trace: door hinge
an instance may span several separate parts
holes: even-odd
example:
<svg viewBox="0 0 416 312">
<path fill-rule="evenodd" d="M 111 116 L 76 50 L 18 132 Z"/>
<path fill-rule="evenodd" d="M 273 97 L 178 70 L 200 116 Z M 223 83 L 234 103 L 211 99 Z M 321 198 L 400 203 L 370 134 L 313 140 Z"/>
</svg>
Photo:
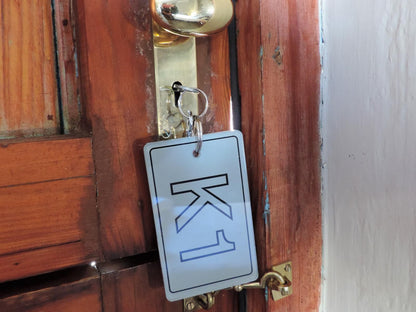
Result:
<svg viewBox="0 0 416 312">
<path fill-rule="evenodd" d="M 273 301 L 277 301 L 291 295 L 292 293 L 292 262 L 289 261 L 278 265 L 273 266 L 271 271 L 265 273 L 259 281 L 235 286 L 233 290 L 240 292 L 244 289 L 260 289 L 271 290 L 271 294 Z M 208 310 L 215 304 L 215 295 L 219 292 L 214 292 L 194 297 L 184 299 L 184 311 L 189 312 L 203 309 Z"/>
<path fill-rule="evenodd" d="M 214 304 L 215 302 L 215 295 L 219 292 L 211 292 L 213 293 L 209 293 L 189 298 L 184 299 L 184 310 L 185 312 L 189 312 L 203 309 L 206 310 L 210 309 Z"/>
<path fill-rule="evenodd" d="M 278 265 L 273 266 L 271 271 L 264 274 L 260 280 L 261 281 L 235 286 L 234 289 L 238 292 L 244 289 L 265 289 L 271 290 L 272 298 L 275 301 L 282 299 L 292 294 L 292 265 L 291 261 L 289 261 Z"/>
</svg>

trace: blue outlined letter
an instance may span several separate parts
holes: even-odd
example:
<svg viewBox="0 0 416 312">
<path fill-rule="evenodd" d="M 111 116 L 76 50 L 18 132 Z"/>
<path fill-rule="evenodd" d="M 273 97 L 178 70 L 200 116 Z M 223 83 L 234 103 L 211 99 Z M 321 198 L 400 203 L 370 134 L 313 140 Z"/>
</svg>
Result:
<svg viewBox="0 0 416 312">
<path fill-rule="evenodd" d="M 228 185 L 228 174 L 222 174 L 215 176 L 207 177 L 191 180 L 171 183 L 171 194 L 175 195 L 187 193 L 191 193 L 195 195 L 195 199 L 175 218 L 176 228 L 178 234 L 205 206 L 211 206 L 227 217 L 232 220 L 232 210 L 230 205 L 220 198 L 212 193 L 209 189 L 220 187 Z"/>
<path fill-rule="evenodd" d="M 228 252 L 235 250 L 235 243 L 227 240 L 224 233 L 224 229 L 216 231 L 216 243 L 211 245 L 196 248 L 183 251 L 180 252 L 180 258 L 181 262 L 183 262 L 197 259 L 211 256 Z"/>
</svg>

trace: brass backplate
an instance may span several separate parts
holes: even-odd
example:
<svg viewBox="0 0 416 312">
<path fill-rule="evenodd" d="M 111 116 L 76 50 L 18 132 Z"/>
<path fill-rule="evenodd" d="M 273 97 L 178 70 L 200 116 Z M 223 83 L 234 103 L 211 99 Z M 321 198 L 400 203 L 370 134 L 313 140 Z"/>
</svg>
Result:
<svg viewBox="0 0 416 312">
<path fill-rule="evenodd" d="M 183 310 L 185 312 L 190 312 L 195 311 L 203 309 L 202 308 L 197 301 L 195 297 L 190 297 L 192 298 L 187 298 L 183 300 L 184 305 Z"/>
<path fill-rule="evenodd" d="M 290 282 L 290 286 L 281 291 L 276 290 L 272 290 L 272 297 L 274 301 L 276 301 L 291 295 L 293 293 L 292 284 L 293 279 L 292 274 L 292 270 L 293 270 L 291 261 L 289 261 L 272 267 L 272 270 L 278 273 L 284 277 L 284 279 Z"/>
<path fill-rule="evenodd" d="M 175 104 L 175 98 L 171 88 L 173 84 L 178 81 L 184 86 L 193 87 L 197 87 L 197 80 L 196 47 L 195 38 L 181 37 L 167 32 L 155 23 L 153 23 L 153 36 L 155 77 L 158 125 L 158 132 L 159 136 L 167 139 L 182 137 L 184 131 L 183 118 Z M 198 94 L 187 93 L 183 95 L 183 107 L 184 111 L 190 111 L 197 114 L 198 104 Z"/>
<path fill-rule="evenodd" d="M 233 287 L 236 291 L 240 291 L 243 289 L 268 288 L 271 292 L 273 301 L 277 301 L 291 295 L 293 291 L 292 286 L 293 279 L 292 270 L 293 270 L 291 260 L 286 262 L 272 267 L 272 271 L 265 273 L 263 277 L 259 281 L 241 285 Z M 184 312 L 190 312 L 210 308 L 215 302 L 215 293 L 211 293 L 203 295 L 184 299 Z M 285 283 L 282 284 L 284 279 Z M 279 281 L 277 284 L 274 282 Z"/>
<path fill-rule="evenodd" d="M 211 308 L 215 303 L 215 294 L 217 293 L 209 293 L 202 295 L 198 296 L 184 299 L 183 301 L 184 305 L 183 310 L 185 312 L 190 312 L 200 310 L 202 309 L 207 310 Z"/>
</svg>

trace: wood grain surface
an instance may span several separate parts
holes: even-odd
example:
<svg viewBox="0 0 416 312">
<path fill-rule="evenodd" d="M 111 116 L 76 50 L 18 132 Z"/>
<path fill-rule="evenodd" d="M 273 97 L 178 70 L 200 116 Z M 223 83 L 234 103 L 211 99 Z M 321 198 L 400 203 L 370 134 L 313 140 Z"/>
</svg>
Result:
<svg viewBox="0 0 416 312">
<path fill-rule="evenodd" d="M 0 141 L 0 159 L 3 164 L 0 168 L 0 187 L 33 183 L 54 180 L 90 176 L 94 175 L 91 138 L 79 138 L 56 137 L 48 139 L 26 140 L 22 141 L 18 140 L 4 140 Z"/>
<path fill-rule="evenodd" d="M 143 222 L 152 224 L 151 213 L 144 168 L 137 160 L 141 153 L 134 143 L 138 140 L 149 141 L 156 132 L 155 120 L 156 114 L 153 93 L 152 39 L 148 1 L 137 1 L 117 0 L 105 3 L 98 1 L 77 1 L 78 33 L 80 52 L 83 101 L 86 107 L 88 120 L 93 130 L 94 155 L 97 173 L 98 201 L 100 212 L 101 235 L 106 259 L 115 259 L 144 252 L 149 248 L 149 237 L 153 237 L 153 232 L 145 232 Z"/>
<path fill-rule="evenodd" d="M 260 271 L 264 273 L 274 265 L 289 260 L 293 260 L 293 295 L 279 302 L 265 301 L 263 292 L 248 292 L 248 311 L 318 311 L 321 279 L 321 220 L 320 197 L 319 144 L 318 122 L 319 118 L 319 77 L 320 71 L 318 5 L 317 1 L 279 1 L 275 2 L 269 1 L 237 1 L 236 10 L 238 30 L 238 48 L 239 74 L 242 108 L 242 127 L 245 137 L 251 193 L 255 217 L 255 229 Z"/>
<path fill-rule="evenodd" d="M 80 85 L 77 59 L 75 23 L 76 19 L 74 8 L 72 0 L 53 0 L 56 37 L 56 43 L 59 80 L 62 123 L 62 129 L 65 134 L 72 134 L 79 133 L 82 129 L 81 121 L 82 117 L 82 108 L 80 96 Z"/>
<path fill-rule="evenodd" d="M 159 263 L 150 263 L 110 272 L 104 272 L 102 276 L 103 305 L 106 312 L 129 311 L 154 311 L 177 312 L 182 311 L 182 301 L 170 302 L 166 300 L 163 286 L 163 282 Z"/>
<path fill-rule="evenodd" d="M 92 132 L 92 157 L 89 139 L 58 140 L 22 143 L 3 141 L 0 146 L 0 158 L 11 165 L 0 168 L 0 264 L 2 281 L 28 276 L 100 259 L 100 240 L 106 261 L 149 252 L 156 248 L 155 234 L 142 152 L 144 144 L 157 138 L 151 23 L 148 0 L 72 1 L 55 0 L 59 56 L 63 110 L 66 131 L 70 132 L 80 126 L 78 103 L 82 103 L 86 125 Z M 317 1 L 237 1 L 239 78 L 242 104 L 242 128 L 245 138 L 260 274 L 282 261 L 293 260 L 294 295 L 277 303 L 265 302 L 263 291 L 248 290 L 248 311 L 317 311 L 319 303 L 321 244 L 318 113 L 319 103 L 319 31 Z M 50 1 L 40 0 L 30 2 L 1 0 L 1 21 L 0 34 L 5 42 L 0 51 L 0 136 L 21 136 L 57 133 L 59 126 Z M 102 273 L 103 301 L 107 311 L 181 311 L 181 303 L 170 303 L 165 299 L 158 264 L 152 263 Z M 208 92 L 211 103 L 204 130 L 210 132 L 230 129 L 230 96 L 228 46 L 227 33 L 223 32 L 215 37 L 198 41 L 199 86 Z M 54 297 L 47 288 L 34 294 L 26 293 L 0 303 L 10 311 L 16 302 L 26 303 L 27 311 L 67 311 L 69 301 L 84 304 L 76 311 L 99 311 L 101 307 L 98 297 L 99 280 L 93 279 L 81 282 Z M 236 295 L 232 292 L 220 292 L 214 311 L 237 311 Z M 100 239 L 97 235 L 96 194 L 98 198 Z M 79 74 L 74 66 L 75 55 L 80 58 Z M 76 26 L 77 46 L 73 41 L 73 26 Z M 78 99 L 78 73 L 81 80 L 80 95 Z"/>
<path fill-rule="evenodd" d="M 157 132 L 156 119 L 156 100 L 154 86 L 154 77 L 151 22 L 148 0 L 131 1 L 125 0 L 116 0 L 107 3 L 77 0 L 79 50 L 83 97 L 87 112 L 88 120 L 93 130 L 93 139 L 94 155 L 97 173 L 98 196 L 101 230 L 104 252 L 107 259 L 115 259 L 149 251 L 156 247 L 154 229 L 142 151 L 144 144 L 156 139 Z M 209 95 L 213 103 L 208 114 L 207 124 L 204 128 L 206 132 L 219 129 L 229 129 L 229 82 L 227 85 L 227 58 L 220 58 L 218 77 L 225 85 L 219 90 L 211 93 L 211 77 L 218 73 L 211 71 L 211 59 L 219 55 L 229 55 L 217 47 L 225 45 L 226 35 L 218 39 L 221 43 L 205 44 L 210 52 L 202 63 L 206 70 L 200 85 L 208 85 Z"/>
<path fill-rule="evenodd" d="M 102 312 L 100 285 L 100 280 L 97 272 L 95 274 L 81 278 L 81 279 L 56 285 L 46 283 L 44 288 L 29 290 L 21 294 L 17 294 L 5 297 L 0 299 L 0 311 L 15 312 L 71 312 L 75 311 L 80 312 Z M 7 286 L 12 287 L 12 285 Z M 0 294 L 1 296 L 1 287 Z"/>
<path fill-rule="evenodd" d="M 231 102 L 229 52 L 228 33 L 226 29 L 217 34 L 206 38 L 197 38 L 197 60 L 198 82 L 198 87 L 205 91 L 209 97 L 209 109 L 206 116 L 202 119 L 204 132 L 207 133 L 229 130 L 231 126 L 230 122 L 231 118 Z"/>
<path fill-rule="evenodd" d="M 97 219 L 95 194 L 96 190 L 92 161 L 91 138 L 77 139 L 13 143 L 0 145 L 0 157 L 7 165 L 0 168 L 0 266 L 1 270 L 0 281 L 15 279 L 42 273 L 99 259 L 100 255 L 97 227 Z"/>
<path fill-rule="evenodd" d="M 59 120 L 57 90 L 57 86 L 55 74 L 55 55 L 54 48 L 51 4 L 50 0 L 40 0 L 28 1 L 20 0 L 14 1 L 0 0 L 0 36 L 2 40 L 0 51 L 0 137 L 12 137 L 57 134 L 59 130 Z"/>
</svg>

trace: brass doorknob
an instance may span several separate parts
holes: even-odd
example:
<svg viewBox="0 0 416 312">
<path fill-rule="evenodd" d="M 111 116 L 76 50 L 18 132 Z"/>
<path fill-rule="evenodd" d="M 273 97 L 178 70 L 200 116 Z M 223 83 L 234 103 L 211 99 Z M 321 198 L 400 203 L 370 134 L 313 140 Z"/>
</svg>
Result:
<svg viewBox="0 0 416 312">
<path fill-rule="evenodd" d="M 231 20 L 233 15 L 233 6 L 231 0 L 151 0 L 151 9 L 154 21 L 168 31 L 181 36 L 205 36 L 217 33 L 227 27 Z"/>
</svg>

